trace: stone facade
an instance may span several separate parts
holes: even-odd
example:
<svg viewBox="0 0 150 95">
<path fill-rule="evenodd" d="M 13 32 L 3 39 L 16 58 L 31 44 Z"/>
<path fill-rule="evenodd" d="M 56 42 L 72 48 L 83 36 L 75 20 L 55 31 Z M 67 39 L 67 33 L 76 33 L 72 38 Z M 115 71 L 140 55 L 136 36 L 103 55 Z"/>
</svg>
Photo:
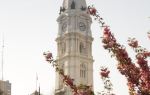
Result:
<svg viewBox="0 0 150 95">
<path fill-rule="evenodd" d="M 63 4 L 64 5 L 60 8 L 65 10 L 62 11 L 61 9 L 60 15 L 57 20 L 58 22 L 58 35 L 56 39 L 57 45 L 57 49 L 58 55 L 57 53 L 57 58 L 56 62 L 59 64 L 60 68 L 63 68 L 64 72 L 72 78 L 76 80 L 73 82 L 77 85 L 84 84 L 89 85 L 93 85 L 93 66 L 92 47 L 92 42 L 93 40 L 91 30 L 91 26 L 92 20 L 90 16 L 87 12 L 87 6 L 85 0 L 64 0 Z M 63 84 L 61 77 L 59 74 L 56 74 L 56 80 L 55 95 L 72 95 L 72 93 L 70 89 Z"/>
<path fill-rule="evenodd" d="M 0 88 L 2 91 L 3 92 L 2 95 L 11 95 L 11 83 L 8 82 L 10 81 L 4 81 L 0 80 Z"/>
</svg>

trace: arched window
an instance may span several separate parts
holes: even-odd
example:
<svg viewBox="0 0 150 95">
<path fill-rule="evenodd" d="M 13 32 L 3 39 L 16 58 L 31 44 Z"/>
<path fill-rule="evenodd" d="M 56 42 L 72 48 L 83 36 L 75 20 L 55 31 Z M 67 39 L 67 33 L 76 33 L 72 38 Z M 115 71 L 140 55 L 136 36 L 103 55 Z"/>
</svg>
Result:
<svg viewBox="0 0 150 95">
<path fill-rule="evenodd" d="M 61 53 L 64 54 L 66 51 L 66 44 L 64 43 L 62 43 Z"/>
<path fill-rule="evenodd" d="M 80 64 L 80 76 L 81 78 L 85 78 L 86 76 L 86 65 L 84 64 Z"/>
<path fill-rule="evenodd" d="M 72 0 L 71 9 L 75 9 L 75 2 L 73 1 Z"/>
<path fill-rule="evenodd" d="M 84 53 L 84 45 L 81 41 L 79 49 L 81 54 Z"/>
</svg>

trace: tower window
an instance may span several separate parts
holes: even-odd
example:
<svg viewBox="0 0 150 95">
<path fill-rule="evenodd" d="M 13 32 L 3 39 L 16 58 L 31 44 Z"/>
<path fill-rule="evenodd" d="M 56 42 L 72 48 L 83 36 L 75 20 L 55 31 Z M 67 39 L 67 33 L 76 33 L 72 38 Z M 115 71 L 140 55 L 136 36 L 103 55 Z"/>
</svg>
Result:
<svg viewBox="0 0 150 95">
<path fill-rule="evenodd" d="M 84 51 L 84 44 L 82 43 L 80 43 L 80 47 L 79 47 L 80 49 L 80 53 L 83 53 Z"/>
<path fill-rule="evenodd" d="M 62 43 L 61 46 L 61 54 L 64 54 L 66 51 L 66 43 Z"/>
<path fill-rule="evenodd" d="M 87 8 L 82 6 L 81 9 L 83 11 L 87 10 L 85 9 Z"/>
<path fill-rule="evenodd" d="M 86 55 L 86 48 L 85 44 L 81 42 L 79 46 L 79 50 L 80 54 L 85 55 Z"/>
<path fill-rule="evenodd" d="M 75 2 L 73 1 L 72 0 L 71 9 L 75 9 Z"/>
<path fill-rule="evenodd" d="M 86 68 L 85 64 L 81 64 L 80 67 L 80 76 L 81 78 L 85 78 L 86 76 Z"/>
</svg>

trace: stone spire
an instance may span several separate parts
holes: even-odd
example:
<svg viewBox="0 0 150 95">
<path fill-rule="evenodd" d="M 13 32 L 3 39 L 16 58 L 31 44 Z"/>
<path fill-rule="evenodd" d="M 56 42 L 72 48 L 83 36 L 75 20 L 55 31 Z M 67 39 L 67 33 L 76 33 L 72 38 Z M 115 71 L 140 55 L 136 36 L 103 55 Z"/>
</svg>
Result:
<svg viewBox="0 0 150 95">
<path fill-rule="evenodd" d="M 65 8 L 67 10 L 75 9 L 76 10 L 83 9 L 83 11 L 86 7 L 87 9 L 86 1 L 84 0 L 64 0 L 63 3 L 63 8 Z"/>
</svg>

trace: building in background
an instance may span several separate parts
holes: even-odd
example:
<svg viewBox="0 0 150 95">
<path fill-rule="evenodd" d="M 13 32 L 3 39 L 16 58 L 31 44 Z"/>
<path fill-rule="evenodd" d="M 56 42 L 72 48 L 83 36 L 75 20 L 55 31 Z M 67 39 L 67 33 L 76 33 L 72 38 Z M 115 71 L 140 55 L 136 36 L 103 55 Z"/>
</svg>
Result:
<svg viewBox="0 0 150 95">
<path fill-rule="evenodd" d="M 40 85 L 37 91 L 37 84 L 36 85 L 36 90 L 31 94 L 29 95 L 44 95 L 42 94 L 41 94 L 40 89 Z M 37 79 L 36 82 L 37 83 Z"/>
<path fill-rule="evenodd" d="M 4 81 L 0 80 L 0 88 L 3 93 L 1 94 L 4 95 L 11 95 L 11 83 L 8 81 Z"/>
<path fill-rule="evenodd" d="M 91 26 L 92 20 L 88 12 L 88 9 L 85 0 L 63 0 L 63 4 L 61 8 L 60 6 L 60 14 L 57 20 L 58 24 L 58 35 L 56 39 L 57 44 L 57 48 L 58 52 L 56 62 L 64 71 L 64 73 L 74 79 L 74 83 L 77 85 L 92 85 L 93 87 L 93 64 L 92 47 L 92 43 L 93 39 L 91 31 Z M 57 73 L 56 74 L 56 82 L 55 95 L 73 95 L 71 90 L 70 88 L 65 86 L 63 83 L 61 76 Z"/>
<path fill-rule="evenodd" d="M 41 92 L 39 92 L 37 90 L 31 94 L 29 95 L 43 95 L 39 93 Z"/>
</svg>

